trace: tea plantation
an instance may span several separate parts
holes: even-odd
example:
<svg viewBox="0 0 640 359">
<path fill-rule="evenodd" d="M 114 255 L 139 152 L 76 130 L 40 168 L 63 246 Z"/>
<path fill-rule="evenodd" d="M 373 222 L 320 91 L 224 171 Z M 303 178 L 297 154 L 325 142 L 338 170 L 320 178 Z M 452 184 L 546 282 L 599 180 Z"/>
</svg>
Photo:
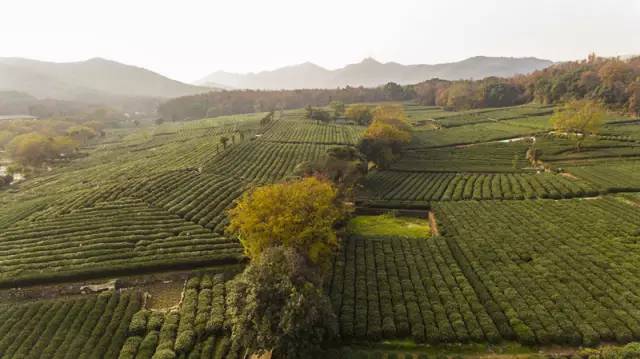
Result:
<svg viewBox="0 0 640 359">
<path fill-rule="evenodd" d="M 553 131 L 549 121 L 553 107 L 534 105 L 456 112 L 413 104 L 404 104 L 413 138 L 387 169 L 371 168 L 354 190 L 356 213 L 340 235 L 340 247 L 327 269 L 326 291 L 336 314 L 339 336 L 327 349 L 327 355 L 339 358 L 431 358 L 436 347 L 520 345 L 532 349 L 551 344 L 572 348 L 610 343 L 625 344 L 640 338 L 640 123 L 620 115 L 611 115 L 600 132 L 579 142 Z M 344 121 L 325 123 L 305 119 L 303 109 L 277 112 L 267 124 L 262 113 L 148 125 L 132 131 L 108 130 L 101 142 L 81 150 L 86 156 L 54 166 L 51 170 L 0 191 L 0 293 L 12 293 L 0 307 L 0 358 L 242 358 L 243 348 L 232 347 L 226 315 L 226 282 L 236 273 L 210 274 L 224 272 L 227 264 L 243 266 L 247 260 L 239 241 L 224 232 L 228 222 L 226 212 L 247 189 L 292 177 L 299 164 L 323 158 L 332 147 L 358 145 L 367 128 Z M 136 285 L 99 294 L 53 296 L 20 301 L 23 289 L 67 285 L 72 282 L 98 282 L 117 277 L 155 275 L 187 269 L 189 279 L 179 283 L 181 295 L 173 305 L 155 309 Z M 386 213 L 385 217 L 367 217 L 372 213 Z M 404 219 L 406 213 L 420 218 Z"/>
</svg>

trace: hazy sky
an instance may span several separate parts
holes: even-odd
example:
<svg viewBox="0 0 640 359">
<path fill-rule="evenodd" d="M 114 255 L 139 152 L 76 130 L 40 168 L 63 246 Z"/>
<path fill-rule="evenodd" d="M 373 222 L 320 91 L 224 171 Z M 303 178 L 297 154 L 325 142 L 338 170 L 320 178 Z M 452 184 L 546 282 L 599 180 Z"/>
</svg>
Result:
<svg viewBox="0 0 640 359">
<path fill-rule="evenodd" d="M 404 64 L 449 62 L 477 55 L 500 56 L 533 56 L 555 60 L 582 59 L 591 51 L 607 56 L 640 53 L 640 0 L 470 0 L 466 1 L 454 0 L 328 0 L 316 1 L 294 0 L 184 0 L 176 1 L 154 0 L 0 0 L 0 56 L 17 56 L 53 61 L 75 61 L 101 57 L 148 68 L 179 80 L 190 82 L 217 70 L 240 72 L 257 71 L 310 61 L 328 68 L 336 68 L 371 56 L 381 61 L 396 61 Z"/>
</svg>

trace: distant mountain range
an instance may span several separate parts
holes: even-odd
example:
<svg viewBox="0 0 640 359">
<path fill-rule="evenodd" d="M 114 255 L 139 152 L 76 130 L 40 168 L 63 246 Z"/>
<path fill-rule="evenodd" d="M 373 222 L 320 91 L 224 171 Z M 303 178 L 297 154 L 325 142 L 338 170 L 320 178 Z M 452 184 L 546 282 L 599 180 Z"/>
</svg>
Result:
<svg viewBox="0 0 640 359">
<path fill-rule="evenodd" d="M 211 89 L 183 83 L 139 67 L 131 66 L 100 58 L 94 58 L 86 61 L 63 63 L 46 62 L 20 58 L 0 58 L 0 91 L 14 91 L 26 93 L 37 98 L 52 98 L 60 100 L 75 101 L 94 103 L 110 103 L 125 98 L 137 97 L 152 98 L 169 98 L 211 91 Z"/>
<path fill-rule="evenodd" d="M 0 58 L 0 114 L 26 113 L 33 105 L 43 105 L 53 113 L 62 114 L 78 112 L 90 105 L 108 105 L 126 112 L 154 113 L 157 105 L 166 99 L 224 89 L 274 89 L 329 88 L 356 86 L 374 87 L 391 81 L 403 84 L 417 83 L 435 77 L 448 80 L 473 78 L 478 79 L 490 76 L 509 76 L 526 73 L 549 66 L 551 61 L 533 58 L 475 57 L 458 62 L 434 65 L 402 65 L 394 62 L 382 63 L 370 58 L 337 70 L 328 70 L 308 62 L 271 71 L 243 74 L 216 72 L 197 82 L 197 85 L 182 83 L 146 69 L 100 58 L 77 62 L 59 63 L 40 61 L 22 58 Z"/>
<path fill-rule="evenodd" d="M 350 86 L 374 87 L 390 82 L 394 82 L 402 84 L 411 84 L 434 78 L 450 80 L 467 79 L 480 79 L 491 76 L 508 77 L 518 74 L 525 74 L 553 65 L 552 61 L 530 57 L 522 58 L 477 56 L 462 61 L 432 65 L 404 65 L 393 62 L 382 63 L 370 58 L 366 58 L 360 63 L 348 65 L 342 68 L 334 70 L 329 70 L 309 62 L 297 65 L 289 66 L 270 71 L 242 74 L 232 73 L 221 71 L 215 72 L 196 82 L 199 86 L 229 87 L 239 89 L 287 89 L 310 88 L 332 88 Z"/>
</svg>

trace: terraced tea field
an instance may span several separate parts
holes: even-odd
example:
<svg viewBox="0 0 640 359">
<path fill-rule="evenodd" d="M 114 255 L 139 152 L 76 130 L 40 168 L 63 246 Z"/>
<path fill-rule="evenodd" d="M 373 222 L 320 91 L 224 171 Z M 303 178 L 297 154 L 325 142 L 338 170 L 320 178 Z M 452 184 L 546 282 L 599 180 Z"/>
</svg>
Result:
<svg viewBox="0 0 640 359">
<path fill-rule="evenodd" d="M 265 141 L 283 143 L 311 143 L 322 144 L 345 145 L 356 145 L 360 139 L 366 128 L 361 126 L 351 126 L 331 124 L 317 124 L 299 117 L 290 117 L 287 119 L 279 120 L 274 122 L 264 134 L 259 139 Z"/>
<path fill-rule="evenodd" d="M 594 200 L 473 202 L 439 203 L 434 208 L 443 233 L 454 256 L 485 306 L 490 305 L 506 315 L 506 322 L 503 318 L 495 324 L 511 327 L 517 339 L 525 343 L 555 343 L 592 345 L 602 341 L 626 342 L 640 339 L 640 317 L 637 309 L 640 304 L 640 285 L 637 264 L 640 254 L 637 244 L 640 222 L 640 210 L 615 198 L 603 198 Z"/>
<path fill-rule="evenodd" d="M 281 179 L 291 174 L 297 165 L 303 162 L 315 160 L 327 152 L 331 145 L 308 143 L 299 144 L 281 143 L 275 143 L 264 141 L 254 141 L 244 143 L 225 152 L 215 157 L 204 167 L 204 171 L 221 175 L 232 175 L 243 180 L 262 182 L 267 182 Z"/>
<path fill-rule="evenodd" d="M 128 336 L 119 354 L 118 359 L 183 357 L 208 359 L 239 358 L 239 354 L 231 346 L 228 331 L 224 325 L 225 313 L 225 282 L 221 275 L 204 275 L 191 277 L 186 283 L 182 301 L 179 308 L 164 312 L 143 309 L 134 314 L 128 328 Z"/>
<path fill-rule="evenodd" d="M 573 175 L 595 184 L 609 192 L 636 192 L 640 191 L 640 161 L 624 161 L 626 162 L 608 163 L 604 163 L 572 167 L 567 167 L 566 170 Z"/>
<path fill-rule="evenodd" d="M 435 148 L 406 151 L 401 158 L 391 165 L 391 170 L 429 172 L 484 172 L 488 173 L 503 172 L 513 172 L 532 171 L 530 162 L 526 160 L 526 152 L 530 145 L 525 139 L 521 141 L 503 142 L 454 147 Z"/>
<path fill-rule="evenodd" d="M 519 199 L 553 198 L 558 199 L 591 196 L 598 195 L 598 187 L 584 180 L 573 179 L 551 173 L 531 174 L 476 174 L 386 171 L 379 171 L 369 175 L 365 186 L 369 192 L 367 198 L 374 200 L 405 201 L 417 201 L 428 202 L 432 201 L 487 200 L 496 199 L 500 200 Z"/>
<path fill-rule="evenodd" d="M 437 130 L 424 130 L 414 131 L 412 143 L 408 147 L 414 149 L 462 145 L 515 138 L 531 136 L 545 132 L 544 129 L 517 125 L 500 122 L 488 122 L 454 127 Z M 522 120 L 524 124 L 527 120 Z"/>
<path fill-rule="evenodd" d="M 142 295 L 138 292 L 106 293 L 76 299 L 47 300 L 24 304 L 0 305 L 0 358 L 117 358 L 126 339 L 129 322 L 133 316 L 142 307 Z"/>
<path fill-rule="evenodd" d="M 372 168 L 355 190 L 356 209 L 394 213 L 399 209 L 422 216 L 430 210 L 429 220 L 414 218 L 392 225 L 378 218 L 359 217 L 345 228 L 325 286 L 336 314 L 340 336 L 325 353 L 334 357 L 381 358 L 431 358 L 433 348 L 518 343 L 537 353 L 539 345 L 554 344 L 568 347 L 640 340 L 640 168 L 640 149 L 634 122 L 616 115 L 608 119 L 600 135 L 585 137 L 579 150 L 575 141 L 549 132 L 550 107 L 534 105 L 456 112 L 405 103 L 414 138 L 387 170 Z M 11 294 L 11 303 L 0 303 L 0 358 L 240 358 L 243 348 L 232 347 L 225 309 L 226 282 L 234 275 L 223 264 L 242 266 L 246 259 L 239 241 L 225 234 L 226 212 L 243 192 L 255 186 L 290 178 L 299 164 L 321 158 L 334 146 L 356 146 L 366 129 L 362 126 L 314 122 L 303 118 L 304 110 L 277 112 L 271 122 L 260 124 L 265 112 L 143 127 L 132 132 L 112 129 L 101 144 L 84 150 L 87 156 L 63 164 L 0 193 L 0 287 Z M 149 307 L 149 297 L 134 287 L 93 295 L 34 300 L 17 304 L 26 292 L 11 287 L 37 288 L 58 283 L 62 289 L 70 283 L 132 275 L 160 277 L 177 269 L 188 270 L 189 281 L 176 283 L 178 298 L 161 310 Z M 363 231 L 362 223 L 379 224 Z M 402 347 L 388 349 L 389 343 L 402 343 Z M 526 156 L 536 150 L 536 162 Z"/>
<path fill-rule="evenodd" d="M 161 209 L 155 208 L 137 199 L 122 199 L 109 202 L 99 202 L 90 207 L 78 209 L 62 215 L 41 218 L 31 221 L 25 221 L 4 230 L 0 237 L 0 244 L 4 249 L 0 257 L 0 285 L 40 282 L 47 280 L 71 279 L 77 277 L 105 275 L 152 268 L 167 268 L 186 264 L 227 263 L 242 259 L 242 249 L 237 242 L 217 235 L 202 227 Z"/>
<path fill-rule="evenodd" d="M 330 294 L 333 304 L 340 319 L 341 336 L 346 340 L 353 339 L 377 341 L 383 339 L 410 337 L 417 342 L 442 343 L 453 342 L 484 341 L 497 342 L 501 339 L 500 329 L 496 327 L 485 307 L 481 305 L 471 286 L 456 263 L 445 241 L 439 238 L 408 239 L 379 237 L 375 238 L 353 238 L 343 242 L 343 249 L 334 262 Z"/>
</svg>

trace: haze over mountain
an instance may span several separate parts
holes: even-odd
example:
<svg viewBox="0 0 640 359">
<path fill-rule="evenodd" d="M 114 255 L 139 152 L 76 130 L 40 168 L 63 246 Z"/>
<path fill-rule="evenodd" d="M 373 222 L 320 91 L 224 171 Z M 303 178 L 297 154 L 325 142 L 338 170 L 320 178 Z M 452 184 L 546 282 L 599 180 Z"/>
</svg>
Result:
<svg viewBox="0 0 640 359">
<path fill-rule="evenodd" d="M 416 65 L 404 65 L 393 62 L 381 63 L 372 58 L 366 58 L 362 62 L 334 70 L 329 70 L 309 62 L 305 63 L 257 73 L 238 74 L 221 71 L 215 72 L 196 82 L 200 86 L 226 86 L 234 88 L 251 89 L 286 89 L 309 88 L 330 88 L 343 87 L 348 85 L 353 86 L 375 87 L 392 81 L 401 84 L 409 84 L 416 83 L 433 78 L 439 78 L 448 80 L 471 79 L 479 79 L 491 76 L 507 77 L 519 74 L 524 74 L 550 66 L 552 61 L 530 57 L 522 58 L 477 56 L 457 62 L 429 65 L 422 64 Z"/>
<path fill-rule="evenodd" d="M 21 58 L 0 58 L 0 91 L 18 91 L 40 98 L 53 98 L 61 100 L 92 102 L 111 102 L 123 97 L 148 97 L 167 98 L 187 95 L 210 91 L 211 89 L 183 83 L 142 68 L 100 58 L 94 58 L 86 61 L 62 63 L 47 62 Z"/>
</svg>

